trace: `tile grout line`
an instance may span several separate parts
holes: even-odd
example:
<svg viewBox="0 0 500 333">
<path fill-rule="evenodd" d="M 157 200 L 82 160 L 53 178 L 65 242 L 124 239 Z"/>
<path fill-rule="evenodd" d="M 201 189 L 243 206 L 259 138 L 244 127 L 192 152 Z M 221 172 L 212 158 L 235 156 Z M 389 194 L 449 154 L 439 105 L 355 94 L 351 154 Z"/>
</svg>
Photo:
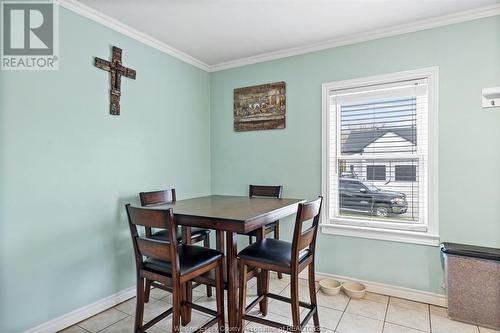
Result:
<svg viewBox="0 0 500 333">
<path fill-rule="evenodd" d="M 384 325 L 386 322 L 388 323 L 406 328 L 412 329 L 423 333 L 429 333 L 431 332 L 423 331 L 421 330 L 416 328 L 404 325 L 397 323 L 386 321 L 387 313 L 386 311 L 386 315 L 383 321 Z M 375 319 L 371 317 L 367 317 L 366 315 L 358 314 L 353 314 L 354 315 L 369 319 L 381 321 L 382 320 Z M 388 310 L 389 302 L 389 301 L 388 302 L 387 308 Z M 389 300 L 390 300 L 391 296 L 389 296 Z M 349 314 L 351 314 L 352 313 L 346 312 Z M 350 301 L 350 299 L 348 303 L 349 305 Z M 426 304 L 428 303 L 423 303 Z M 347 305 L 346 308 L 347 310 Z"/>
<path fill-rule="evenodd" d="M 96 331 L 96 333 L 97 333 L 101 332 L 110 327 L 126 319 L 128 319 L 128 317 L 133 317 L 127 314 L 127 316 L 105 327 L 100 330 Z"/>
<path fill-rule="evenodd" d="M 75 326 L 76 326 L 80 328 L 86 332 L 92 333 L 86 329 L 82 327 L 77 324 L 74 325 L 67 328 L 69 328 Z"/>
<path fill-rule="evenodd" d="M 429 324 L 429 329 L 430 333 L 432 333 L 432 323 L 431 316 L 430 305 L 427 305 L 428 307 Z"/>
<path fill-rule="evenodd" d="M 350 303 L 350 300 L 353 298 L 349 298 L 349 300 L 344 311 L 333 308 L 326 307 L 324 306 L 319 306 L 321 307 L 338 311 L 341 311 L 351 315 L 357 316 L 373 320 L 378 321 L 382 321 L 384 320 L 374 318 L 372 317 L 367 316 L 363 314 L 362 314 L 347 312 L 347 307 Z M 406 327 L 408 328 L 413 328 L 411 327 Z M 402 326 L 404 325 L 399 325 Z M 425 332 L 428 333 L 430 332 Z M 407 326 L 403 326 L 405 327 Z"/>
<path fill-rule="evenodd" d="M 108 309 L 100 312 L 75 324 L 64 329 L 66 329 L 75 326 L 76 326 L 86 331 L 87 332 L 92 333 L 92 332 L 79 325 L 81 324 L 80 323 L 85 321 L 91 318 L 113 309 L 117 311 L 126 315 L 125 317 L 107 326 L 102 329 L 95 332 L 96 333 L 100 332 L 105 329 L 119 322 L 128 317 L 130 317 L 130 315 L 122 311 L 115 308 L 116 304 L 115 306 Z M 120 304 L 127 302 L 125 301 L 121 303 Z"/>
<path fill-rule="evenodd" d="M 399 326 L 416 330 L 420 332 L 427 333 L 432 333 L 432 330 L 430 326 L 429 331 L 423 331 L 420 329 L 419 329 L 401 324 L 388 321 L 387 322 L 388 323 Z M 430 318 L 430 304 L 421 302 L 415 302 L 424 304 L 428 306 L 429 322 L 429 323 L 431 327 Z M 396 307 L 401 309 L 405 309 L 406 308 L 397 305 L 393 305 Z M 396 297 L 389 296 L 389 302 L 391 298 L 398 298 Z M 383 321 L 385 322 L 387 321 Z"/>
<path fill-rule="evenodd" d="M 350 296 L 349 299 L 346 305 L 338 322 L 334 330 L 334 332 L 337 332 L 337 330 L 341 322 L 346 310 L 347 310 L 347 308 L 351 300 Z"/>
<path fill-rule="evenodd" d="M 383 333 L 385 330 L 385 326 L 388 310 L 391 297 L 389 295 L 387 302 L 386 310 L 385 313 L 383 321 L 382 332 Z"/>
<path fill-rule="evenodd" d="M 418 332 L 427 333 L 431 333 L 428 331 L 423 331 L 420 329 L 418 329 L 414 327 L 403 325 L 404 324 L 390 322 L 388 321 L 387 323 L 398 326 L 402 327 L 407 328 L 418 331 Z"/>
<path fill-rule="evenodd" d="M 131 316 L 131 315 L 115 307 L 111 308 L 114 309 L 118 311 L 127 315 L 127 316 Z M 121 302 L 120 304 L 122 304 Z M 134 315 L 135 317 L 135 314 Z"/>
</svg>

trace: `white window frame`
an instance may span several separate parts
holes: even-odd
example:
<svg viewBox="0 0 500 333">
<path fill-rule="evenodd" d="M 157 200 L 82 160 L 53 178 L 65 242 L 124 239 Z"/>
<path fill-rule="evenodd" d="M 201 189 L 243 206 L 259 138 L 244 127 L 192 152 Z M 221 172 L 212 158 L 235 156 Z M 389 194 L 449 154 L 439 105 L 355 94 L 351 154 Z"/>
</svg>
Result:
<svg viewBox="0 0 500 333">
<path fill-rule="evenodd" d="M 400 242 L 438 246 L 439 242 L 438 163 L 438 98 L 439 66 L 413 70 L 341 81 L 326 83 L 322 85 L 322 189 L 324 199 L 321 226 L 322 233 L 339 235 Z M 429 141 L 428 152 L 428 204 L 426 225 L 417 225 L 399 228 L 394 223 L 390 224 L 391 228 L 383 228 L 383 223 L 377 223 L 380 227 L 374 228 L 369 222 L 353 223 L 349 220 L 342 223 L 335 223 L 330 220 L 329 214 L 330 200 L 336 200 L 330 197 L 330 181 L 329 177 L 330 171 L 330 116 L 331 90 L 349 89 L 415 79 L 427 79 L 428 89 L 428 137 Z M 336 222 L 342 219 L 336 217 Z"/>
</svg>

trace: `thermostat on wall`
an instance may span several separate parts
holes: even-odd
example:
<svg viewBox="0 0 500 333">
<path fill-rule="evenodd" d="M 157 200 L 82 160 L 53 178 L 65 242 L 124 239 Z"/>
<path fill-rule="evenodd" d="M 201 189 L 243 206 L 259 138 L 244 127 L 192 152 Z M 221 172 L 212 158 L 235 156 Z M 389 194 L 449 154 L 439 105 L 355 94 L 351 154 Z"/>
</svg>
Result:
<svg viewBox="0 0 500 333">
<path fill-rule="evenodd" d="M 482 107 L 485 108 L 496 107 L 500 107 L 500 87 L 495 87 L 491 88 L 484 88 L 482 91 Z"/>
</svg>

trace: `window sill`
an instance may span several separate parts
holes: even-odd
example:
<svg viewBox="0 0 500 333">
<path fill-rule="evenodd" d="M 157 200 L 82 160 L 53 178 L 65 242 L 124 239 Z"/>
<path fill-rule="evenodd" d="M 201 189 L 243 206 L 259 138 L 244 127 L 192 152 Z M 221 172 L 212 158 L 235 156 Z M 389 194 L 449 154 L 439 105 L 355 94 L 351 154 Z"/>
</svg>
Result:
<svg viewBox="0 0 500 333">
<path fill-rule="evenodd" d="M 336 235 L 372 239 L 390 241 L 423 245 L 434 246 L 439 246 L 440 241 L 439 237 L 440 236 L 422 232 L 382 229 L 366 227 L 352 226 L 333 224 L 321 224 L 321 232 L 325 234 L 332 234 Z"/>
</svg>

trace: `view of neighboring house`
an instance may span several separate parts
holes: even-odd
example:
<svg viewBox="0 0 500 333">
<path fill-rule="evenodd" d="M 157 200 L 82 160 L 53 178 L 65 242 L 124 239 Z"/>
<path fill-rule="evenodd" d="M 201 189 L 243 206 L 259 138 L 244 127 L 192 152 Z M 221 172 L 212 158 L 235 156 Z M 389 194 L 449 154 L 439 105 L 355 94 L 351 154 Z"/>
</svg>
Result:
<svg viewBox="0 0 500 333">
<path fill-rule="evenodd" d="M 408 204 L 408 211 L 403 217 L 417 222 L 419 214 L 419 184 L 418 180 L 419 166 L 419 159 L 401 157 L 405 154 L 415 152 L 417 148 L 417 131 L 415 126 L 394 127 L 386 127 L 353 129 L 346 135 L 342 137 L 341 145 L 342 155 L 352 157 L 352 159 L 347 158 L 339 161 L 339 177 L 344 178 L 356 178 L 367 184 L 373 185 L 384 191 L 392 191 L 405 193 Z M 382 154 L 387 158 L 378 158 Z"/>
<path fill-rule="evenodd" d="M 375 185 L 389 185 L 389 183 L 403 182 L 405 183 L 417 181 L 417 161 L 410 159 L 405 159 L 369 160 L 377 156 L 378 151 L 382 151 L 388 154 L 397 154 L 403 152 L 410 152 L 416 150 L 416 144 L 417 136 L 415 127 L 395 128 L 387 127 L 383 128 L 361 129 L 351 131 L 342 143 L 342 154 L 351 155 L 354 157 L 363 156 L 368 158 L 365 160 L 345 160 L 342 166 L 343 177 L 351 177 L 363 180 L 373 181 Z"/>
</svg>

